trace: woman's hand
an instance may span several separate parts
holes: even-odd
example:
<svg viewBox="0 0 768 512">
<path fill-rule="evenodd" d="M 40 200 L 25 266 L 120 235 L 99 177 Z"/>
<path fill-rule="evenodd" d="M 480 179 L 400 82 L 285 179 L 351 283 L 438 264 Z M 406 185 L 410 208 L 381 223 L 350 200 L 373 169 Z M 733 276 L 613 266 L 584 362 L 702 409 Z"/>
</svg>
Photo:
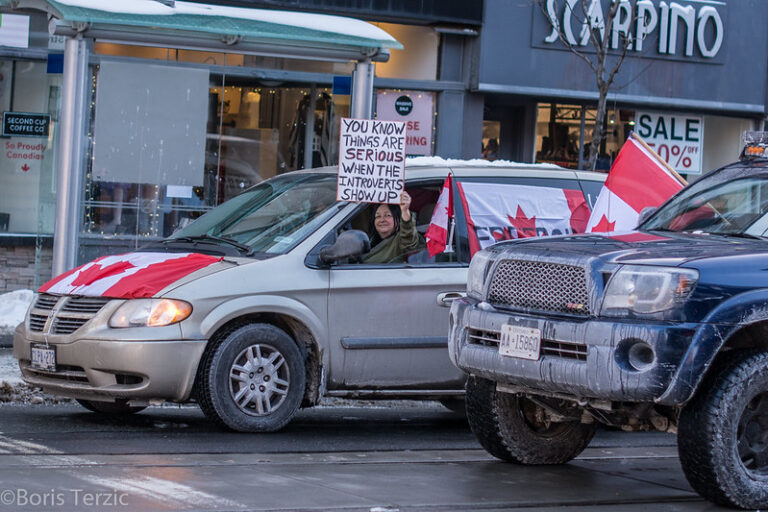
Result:
<svg viewBox="0 0 768 512">
<path fill-rule="evenodd" d="M 410 207 L 411 203 L 411 198 L 409 194 L 403 190 L 400 196 L 400 200 L 401 218 L 404 222 L 410 221 L 411 217 Z"/>
</svg>

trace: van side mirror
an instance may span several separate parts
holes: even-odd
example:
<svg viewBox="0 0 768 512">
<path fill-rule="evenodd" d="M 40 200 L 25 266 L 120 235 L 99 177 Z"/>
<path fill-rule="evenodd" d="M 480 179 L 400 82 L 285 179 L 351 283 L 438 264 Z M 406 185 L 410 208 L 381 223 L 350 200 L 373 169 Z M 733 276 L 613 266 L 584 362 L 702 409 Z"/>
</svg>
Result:
<svg viewBox="0 0 768 512">
<path fill-rule="evenodd" d="M 636 225 L 637 228 L 641 225 L 651 216 L 659 209 L 656 207 L 649 206 L 642 209 L 639 214 Z"/>
<path fill-rule="evenodd" d="M 328 264 L 334 263 L 346 258 L 356 258 L 369 251 L 370 251 L 370 241 L 368 236 L 363 230 L 345 230 L 339 234 L 334 244 L 329 246 L 323 247 L 319 252 L 319 258 L 321 262 Z"/>
</svg>

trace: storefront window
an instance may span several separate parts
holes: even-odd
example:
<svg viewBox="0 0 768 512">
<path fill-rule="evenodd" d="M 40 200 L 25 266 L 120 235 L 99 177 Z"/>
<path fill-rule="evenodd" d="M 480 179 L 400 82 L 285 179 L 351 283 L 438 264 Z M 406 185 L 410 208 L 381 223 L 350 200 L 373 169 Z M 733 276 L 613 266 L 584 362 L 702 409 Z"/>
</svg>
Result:
<svg viewBox="0 0 768 512">
<path fill-rule="evenodd" d="M 584 166 L 589 154 L 589 149 L 595 124 L 596 109 L 590 106 L 555 104 L 539 104 L 538 108 L 536 142 L 536 162 L 553 163 L 567 168 L 576 169 Z M 634 126 L 634 111 L 619 109 L 614 105 L 607 113 L 605 137 L 599 149 L 596 170 L 608 170 L 620 149 Z"/>
<path fill-rule="evenodd" d="M 496 121 L 491 121 L 483 120 L 482 147 L 482 157 L 487 160 L 496 160 L 499 156 L 499 147 L 500 139 L 501 123 Z"/>
<path fill-rule="evenodd" d="M 0 155 L 0 189 L 7 192 L 0 195 L 0 232 L 22 234 L 52 234 L 54 226 L 55 190 L 54 174 L 55 150 L 55 139 L 60 101 L 61 75 L 48 73 L 47 63 L 19 60 L 0 60 L 0 108 L 8 120 L 6 124 L 11 133 L 2 136 L 2 151 Z M 12 117 L 18 119 L 18 129 L 10 125 Z M 32 124 L 38 127 L 31 129 Z"/>
</svg>

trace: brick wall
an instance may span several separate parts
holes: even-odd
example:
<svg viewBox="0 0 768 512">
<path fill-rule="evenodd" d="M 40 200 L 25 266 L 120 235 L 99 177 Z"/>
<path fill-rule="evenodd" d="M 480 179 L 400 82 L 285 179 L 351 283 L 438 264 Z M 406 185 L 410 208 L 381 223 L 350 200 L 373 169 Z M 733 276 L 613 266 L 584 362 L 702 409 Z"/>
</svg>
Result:
<svg viewBox="0 0 768 512">
<path fill-rule="evenodd" d="M 22 245 L 18 246 L 0 246 L 0 294 L 20 289 L 33 289 L 50 279 L 52 272 L 52 248 L 46 247 L 41 248 L 39 275 L 36 282 L 35 253 L 35 245 Z"/>
</svg>

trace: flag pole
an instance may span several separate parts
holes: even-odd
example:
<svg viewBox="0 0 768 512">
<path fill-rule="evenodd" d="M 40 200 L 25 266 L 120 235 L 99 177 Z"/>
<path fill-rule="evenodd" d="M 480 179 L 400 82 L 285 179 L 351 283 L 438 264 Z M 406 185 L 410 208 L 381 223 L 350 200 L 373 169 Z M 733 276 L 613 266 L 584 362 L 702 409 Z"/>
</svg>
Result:
<svg viewBox="0 0 768 512">
<path fill-rule="evenodd" d="M 450 212 L 451 214 L 449 218 L 449 230 L 448 237 L 446 243 L 446 247 L 443 252 L 444 253 L 450 254 L 454 253 L 453 245 L 452 243 L 454 234 L 455 226 L 455 207 L 452 207 Z M 449 172 L 449 176 L 451 176 L 451 189 L 452 189 L 453 185 L 453 176 L 452 172 Z M 449 198 L 452 198 L 452 190 L 449 191 Z M 449 199 L 449 204 L 453 205 L 452 204 L 452 199 Z"/>
<path fill-rule="evenodd" d="M 688 185 L 687 181 L 678 173 L 665 161 L 633 130 L 630 135 L 633 139 L 640 143 L 643 147 L 656 157 L 658 161 L 662 163 L 665 168 L 684 186 Z"/>
</svg>

